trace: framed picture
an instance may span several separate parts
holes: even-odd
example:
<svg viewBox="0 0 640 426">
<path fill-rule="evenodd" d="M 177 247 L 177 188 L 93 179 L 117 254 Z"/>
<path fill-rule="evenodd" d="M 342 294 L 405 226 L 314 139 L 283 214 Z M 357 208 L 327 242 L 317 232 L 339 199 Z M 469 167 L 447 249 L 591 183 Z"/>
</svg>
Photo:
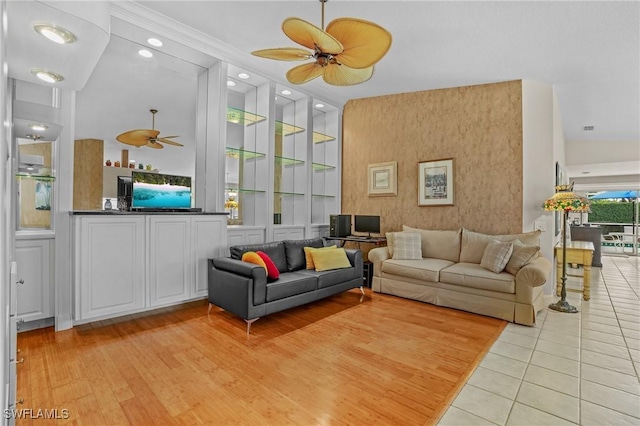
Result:
<svg viewBox="0 0 640 426">
<path fill-rule="evenodd" d="M 420 162 L 418 174 L 418 206 L 454 205 L 454 187 L 453 164 L 453 159 L 443 159 L 440 160 Z"/>
<path fill-rule="evenodd" d="M 397 161 L 392 162 L 378 163 L 368 165 L 368 196 L 397 196 Z"/>
</svg>

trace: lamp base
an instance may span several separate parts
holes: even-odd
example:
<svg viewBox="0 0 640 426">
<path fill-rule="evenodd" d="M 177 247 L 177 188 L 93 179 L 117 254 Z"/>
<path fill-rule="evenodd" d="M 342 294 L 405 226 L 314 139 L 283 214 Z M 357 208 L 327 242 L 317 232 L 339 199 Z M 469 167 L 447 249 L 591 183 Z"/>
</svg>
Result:
<svg viewBox="0 0 640 426">
<path fill-rule="evenodd" d="M 576 313 L 578 312 L 577 308 L 571 305 L 565 300 L 560 300 L 557 302 L 549 305 L 548 307 L 553 310 L 566 313 Z"/>
</svg>

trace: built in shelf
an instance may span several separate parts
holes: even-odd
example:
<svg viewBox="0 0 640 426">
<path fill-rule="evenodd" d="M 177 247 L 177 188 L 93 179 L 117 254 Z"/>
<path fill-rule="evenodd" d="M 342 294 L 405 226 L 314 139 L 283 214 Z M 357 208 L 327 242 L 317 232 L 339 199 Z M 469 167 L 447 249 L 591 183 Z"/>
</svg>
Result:
<svg viewBox="0 0 640 426">
<path fill-rule="evenodd" d="M 312 197 L 321 198 L 334 198 L 337 196 L 333 195 L 317 194 L 312 194 Z"/>
<path fill-rule="evenodd" d="M 313 143 L 321 143 L 335 140 L 337 138 L 318 132 L 314 131 L 313 134 Z"/>
<path fill-rule="evenodd" d="M 236 148 L 226 147 L 226 153 L 227 157 L 247 159 L 251 159 L 265 157 L 265 154 L 263 153 L 252 151 Z"/>
<path fill-rule="evenodd" d="M 276 134 L 280 134 L 284 136 L 288 136 L 297 133 L 303 132 L 305 129 L 301 127 L 279 121 L 276 121 L 275 125 L 276 133 Z"/>
<path fill-rule="evenodd" d="M 312 163 L 313 170 L 315 171 L 319 171 L 332 170 L 336 168 L 337 167 L 329 165 L 318 163 Z"/>
<path fill-rule="evenodd" d="M 284 196 L 303 196 L 306 194 L 302 193 L 288 192 L 274 191 L 274 194 Z"/>
<path fill-rule="evenodd" d="M 45 175 L 31 174 L 25 173 L 18 173 L 14 176 L 19 179 L 31 179 L 45 181 L 55 181 L 55 176 Z"/>
<path fill-rule="evenodd" d="M 242 188 L 227 188 L 226 191 L 228 192 L 247 193 L 247 194 L 254 193 L 264 193 L 267 191 L 263 190 L 256 189 Z"/>
<path fill-rule="evenodd" d="M 266 120 L 266 117 L 253 113 L 249 112 L 236 108 L 231 107 L 227 107 L 227 122 L 235 124 L 239 124 L 247 126 Z"/>
<path fill-rule="evenodd" d="M 301 165 L 305 163 L 303 162 L 305 161 L 296 159 L 283 157 L 279 156 L 275 156 L 275 160 L 276 164 L 284 166 L 292 166 Z"/>
</svg>

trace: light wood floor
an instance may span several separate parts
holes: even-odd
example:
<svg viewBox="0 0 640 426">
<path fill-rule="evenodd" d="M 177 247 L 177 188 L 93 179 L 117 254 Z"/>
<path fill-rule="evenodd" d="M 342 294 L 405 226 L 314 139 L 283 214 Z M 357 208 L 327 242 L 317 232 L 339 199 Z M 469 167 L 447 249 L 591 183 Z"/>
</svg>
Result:
<svg viewBox="0 0 640 426">
<path fill-rule="evenodd" d="M 20 408 L 69 410 L 70 419 L 49 422 L 89 425 L 202 424 L 237 425 L 346 425 L 422 425 L 435 423 L 505 326 L 504 321 L 367 291 L 363 302 L 357 289 L 306 306 L 267 316 L 254 323 L 251 334 L 247 339 L 244 321 L 215 307 L 208 317 L 206 301 L 202 301 L 148 313 L 99 322 L 56 333 L 51 328 L 21 333 L 17 343 L 26 362 L 18 367 L 18 397 L 26 400 Z M 19 420 L 17 425 L 45 425 L 47 420 Z"/>
</svg>

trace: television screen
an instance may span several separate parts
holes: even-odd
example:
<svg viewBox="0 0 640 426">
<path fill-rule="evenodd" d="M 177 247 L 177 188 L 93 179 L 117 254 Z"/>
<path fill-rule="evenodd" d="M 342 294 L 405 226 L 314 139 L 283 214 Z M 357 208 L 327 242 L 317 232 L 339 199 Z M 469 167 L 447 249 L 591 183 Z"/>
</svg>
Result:
<svg viewBox="0 0 640 426">
<path fill-rule="evenodd" d="M 134 171 L 132 174 L 132 200 L 131 207 L 135 209 L 140 208 L 172 209 L 177 208 L 191 208 L 191 177 L 167 175 L 165 174 L 140 172 Z"/>
<path fill-rule="evenodd" d="M 368 233 L 370 237 L 372 233 L 379 234 L 380 232 L 380 216 L 359 215 L 355 215 L 354 220 L 354 232 Z"/>
</svg>

